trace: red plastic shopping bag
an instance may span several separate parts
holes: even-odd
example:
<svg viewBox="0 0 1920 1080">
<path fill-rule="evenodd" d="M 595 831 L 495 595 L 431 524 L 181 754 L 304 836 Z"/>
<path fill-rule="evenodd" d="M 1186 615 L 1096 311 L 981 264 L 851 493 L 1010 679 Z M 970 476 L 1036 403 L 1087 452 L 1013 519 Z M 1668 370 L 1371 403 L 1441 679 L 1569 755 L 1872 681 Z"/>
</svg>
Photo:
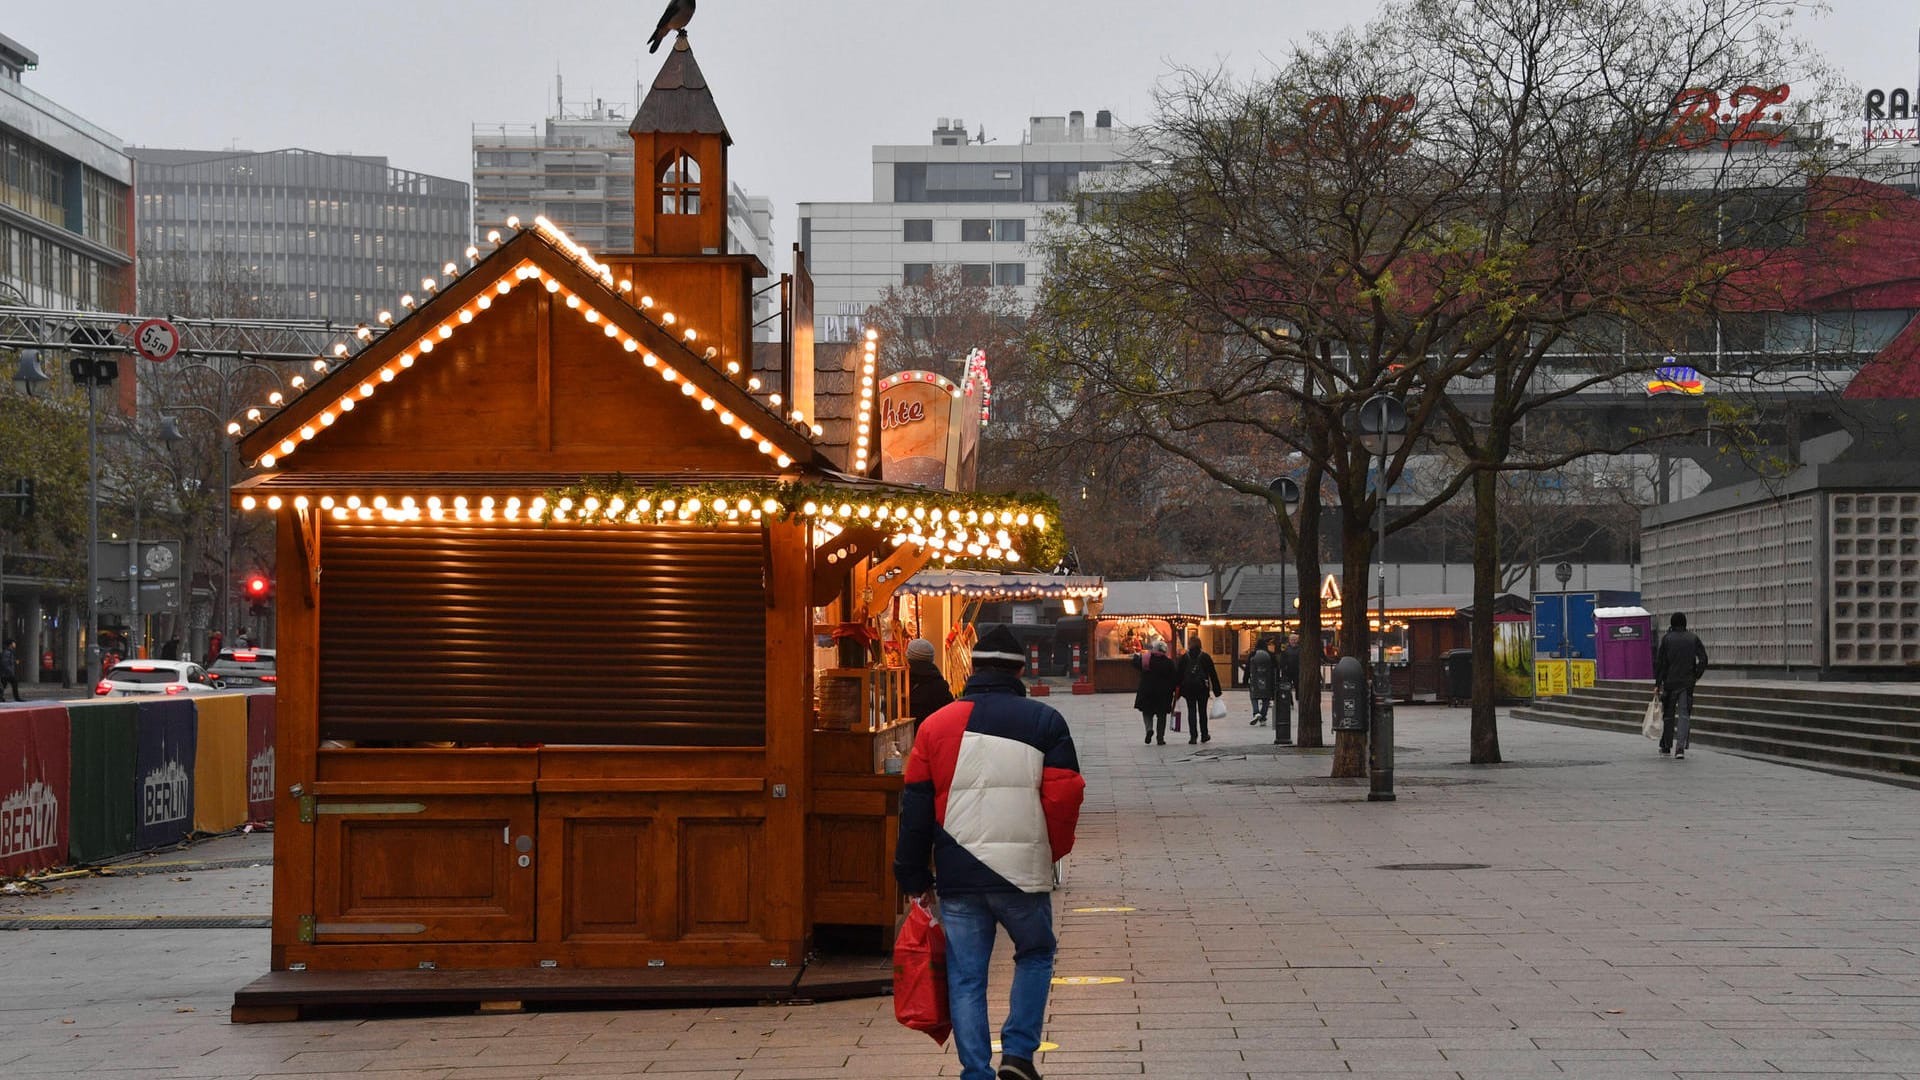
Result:
<svg viewBox="0 0 1920 1080">
<path fill-rule="evenodd" d="M 946 939 L 938 917 L 917 897 L 896 940 L 894 955 L 894 1000 L 896 1019 L 902 1025 L 927 1033 L 943 1046 L 951 1033 L 951 1027 L 946 974 Z"/>
</svg>

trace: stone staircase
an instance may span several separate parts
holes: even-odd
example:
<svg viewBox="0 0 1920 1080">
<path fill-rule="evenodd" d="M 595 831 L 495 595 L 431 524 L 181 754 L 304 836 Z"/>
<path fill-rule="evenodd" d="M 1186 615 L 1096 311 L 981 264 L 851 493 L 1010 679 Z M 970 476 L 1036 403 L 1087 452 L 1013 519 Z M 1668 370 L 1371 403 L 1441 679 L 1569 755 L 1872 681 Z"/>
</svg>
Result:
<svg viewBox="0 0 1920 1080">
<path fill-rule="evenodd" d="M 1710 679 L 1696 688 L 1691 734 L 1692 744 L 1802 767 L 1920 789 L 1920 686 L 1803 682 L 1715 682 Z M 1511 711 L 1516 719 L 1638 734 L 1645 708 L 1653 693 L 1650 682 L 1602 680 L 1594 686 Z"/>
</svg>

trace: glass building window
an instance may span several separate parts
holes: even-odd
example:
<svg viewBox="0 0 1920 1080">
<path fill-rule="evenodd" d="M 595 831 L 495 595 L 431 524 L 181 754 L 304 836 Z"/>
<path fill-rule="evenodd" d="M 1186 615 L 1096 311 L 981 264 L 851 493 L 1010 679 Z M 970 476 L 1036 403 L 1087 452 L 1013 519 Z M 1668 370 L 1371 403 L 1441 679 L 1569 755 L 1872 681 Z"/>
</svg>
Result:
<svg viewBox="0 0 1920 1080">
<path fill-rule="evenodd" d="M 962 284 L 966 286 L 990 286 L 993 282 L 993 266 L 989 264 L 963 264 L 961 268 Z"/>
<path fill-rule="evenodd" d="M 903 283 L 908 286 L 924 285 L 931 276 L 932 264 L 928 263 L 909 263 L 903 265 Z"/>
<path fill-rule="evenodd" d="M 1000 263 L 993 266 L 994 284 L 998 286 L 1024 286 L 1026 282 L 1026 265 L 1022 263 Z"/>
<path fill-rule="evenodd" d="M 914 243 L 932 241 L 932 219 L 905 219 L 903 223 L 903 242 Z"/>
<path fill-rule="evenodd" d="M 994 222 L 994 240 L 1002 242 L 1024 242 L 1026 238 L 1026 221 L 1022 219 L 1001 219 Z"/>
<path fill-rule="evenodd" d="M 961 241 L 966 242 L 985 242 L 992 240 L 992 230 L 993 222 L 989 219 L 963 219 L 961 223 Z"/>
</svg>

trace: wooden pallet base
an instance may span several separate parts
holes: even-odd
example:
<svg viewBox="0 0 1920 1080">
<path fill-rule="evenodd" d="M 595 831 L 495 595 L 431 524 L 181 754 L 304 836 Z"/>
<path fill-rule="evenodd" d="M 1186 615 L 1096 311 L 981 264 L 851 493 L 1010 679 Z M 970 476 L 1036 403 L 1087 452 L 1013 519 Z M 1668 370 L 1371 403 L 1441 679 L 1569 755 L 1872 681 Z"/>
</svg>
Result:
<svg viewBox="0 0 1920 1080">
<path fill-rule="evenodd" d="M 387 1011 L 514 1011 L 566 1005 L 651 1008 L 726 1003 L 810 1002 L 872 996 L 891 992 L 891 957 L 833 957 L 790 968 L 689 968 L 270 972 L 236 992 L 230 1018 L 235 1023 L 271 1023 L 345 1014 L 369 1015 Z"/>
</svg>

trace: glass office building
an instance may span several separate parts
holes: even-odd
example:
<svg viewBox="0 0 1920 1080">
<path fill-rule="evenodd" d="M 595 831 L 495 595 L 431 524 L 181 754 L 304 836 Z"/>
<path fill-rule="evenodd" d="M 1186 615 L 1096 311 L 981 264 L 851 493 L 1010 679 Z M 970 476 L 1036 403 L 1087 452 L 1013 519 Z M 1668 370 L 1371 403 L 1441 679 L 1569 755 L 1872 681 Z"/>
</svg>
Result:
<svg viewBox="0 0 1920 1080">
<path fill-rule="evenodd" d="M 0 34 L 0 303 L 65 309 L 128 310 L 132 307 L 133 257 L 130 238 L 132 167 L 121 140 L 26 87 L 22 78 L 39 64 L 36 53 Z"/>
<path fill-rule="evenodd" d="M 461 262 L 469 240 L 469 186 L 464 182 L 392 167 L 384 157 L 328 154 L 299 149 L 258 152 L 132 148 L 137 183 L 136 220 L 143 304 L 166 309 L 196 308 L 202 314 L 326 319 L 348 323 L 368 320 L 452 260 Z"/>
</svg>

